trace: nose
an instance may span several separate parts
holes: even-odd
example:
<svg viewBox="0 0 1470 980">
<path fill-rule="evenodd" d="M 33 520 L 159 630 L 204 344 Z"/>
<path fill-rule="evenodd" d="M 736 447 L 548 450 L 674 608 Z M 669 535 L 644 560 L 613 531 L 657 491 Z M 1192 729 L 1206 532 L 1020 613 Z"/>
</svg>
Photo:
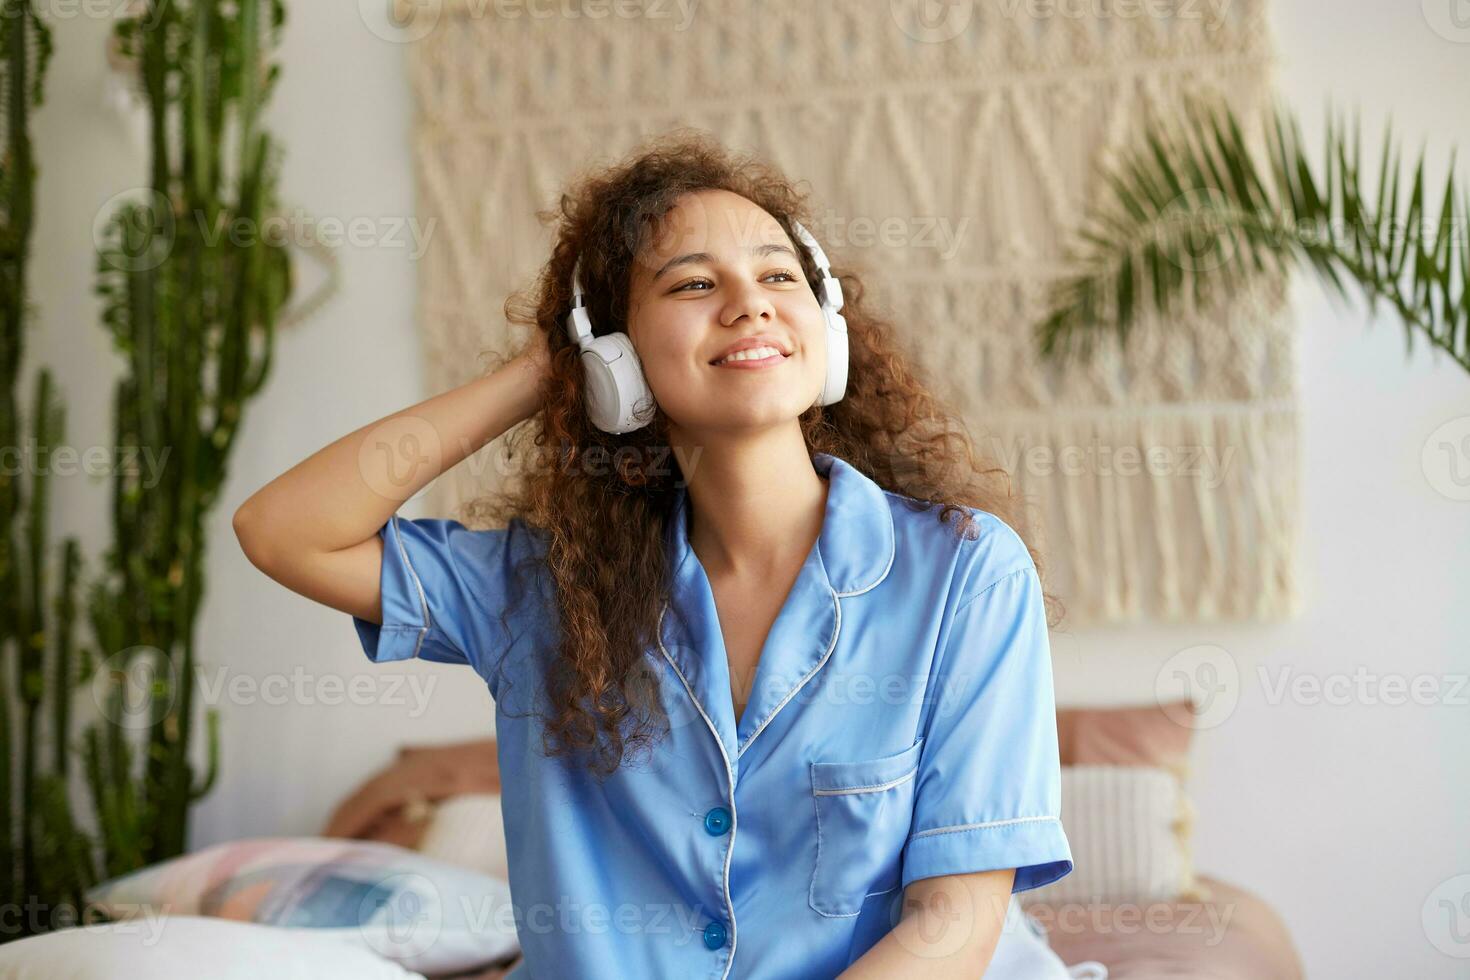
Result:
<svg viewBox="0 0 1470 980">
<path fill-rule="evenodd" d="M 771 320 L 775 310 L 769 299 L 756 283 L 747 282 L 732 290 L 729 300 L 721 312 L 721 323 L 726 326 L 736 325 L 744 315 L 763 322 Z"/>
</svg>

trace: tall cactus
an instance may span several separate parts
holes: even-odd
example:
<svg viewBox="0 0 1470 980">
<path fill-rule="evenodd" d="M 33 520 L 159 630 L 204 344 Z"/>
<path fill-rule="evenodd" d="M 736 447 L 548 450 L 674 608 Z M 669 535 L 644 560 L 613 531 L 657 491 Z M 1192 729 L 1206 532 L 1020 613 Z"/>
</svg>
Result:
<svg viewBox="0 0 1470 980">
<path fill-rule="evenodd" d="M 286 244 L 262 233 L 275 208 L 275 146 L 257 120 L 278 73 L 263 63 L 261 44 L 274 45 L 284 22 L 283 0 L 150 0 L 146 9 L 115 28 L 119 48 L 135 64 L 152 119 L 150 187 L 112 214 L 99 244 L 97 290 L 104 299 L 102 318 L 126 364 L 113 401 L 117 458 L 145 452 L 163 463 L 159 485 L 145 486 L 141 469 L 118 467 L 113 470 L 114 541 L 85 603 L 97 652 L 77 649 L 74 639 L 81 560 L 75 539 L 60 548 L 60 581 L 53 594 L 48 575 L 48 463 L 43 455 L 23 486 L 24 467 L 0 466 L 0 827 L 0 895 L 11 910 L 79 908 L 98 875 L 116 875 L 179 854 L 186 848 L 188 808 L 213 786 L 219 757 L 217 715 L 207 711 L 207 765 L 201 777 L 191 764 L 196 618 L 203 592 L 204 521 L 215 504 L 245 405 L 267 377 L 277 323 L 293 284 Z M 7 108 L 0 167 L 0 447 L 19 448 L 18 379 L 27 309 L 24 288 L 34 176 L 27 125 L 50 51 L 49 33 L 26 0 L 0 0 L 0 98 Z M 31 445 L 45 449 L 61 443 L 65 418 L 47 371 L 39 374 L 31 416 Z M 77 748 L 98 827 L 95 839 L 76 822 L 68 783 Z M 128 685 L 142 662 L 154 667 L 143 726 L 126 725 Z M 100 710 L 73 743 L 72 695 L 89 678 Z M 21 929 L 0 931 L 0 942 L 56 923 L 54 916 L 21 914 Z"/>
<path fill-rule="evenodd" d="M 263 230 L 275 207 L 276 147 L 256 121 L 278 73 L 263 63 L 260 42 L 277 40 L 284 20 L 283 0 L 151 0 L 146 11 L 116 28 L 122 51 L 137 65 L 151 118 L 151 183 L 143 197 L 119 207 L 106 227 L 96 263 L 104 320 L 128 368 L 114 396 L 116 446 L 136 448 L 166 461 L 158 487 L 143 486 L 143 472 L 116 472 L 113 489 L 114 546 L 104 555 L 109 574 L 93 593 L 90 605 L 94 634 L 119 677 L 144 656 L 157 658 L 151 720 L 139 747 L 111 710 L 85 733 L 84 761 L 102 832 L 107 874 L 180 854 L 186 848 L 188 807 L 212 787 L 218 765 L 218 715 L 207 711 L 207 771 L 199 778 L 189 754 L 195 710 L 196 617 L 204 590 L 204 521 L 218 499 L 244 408 L 267 378 L 278 315 L 292 290 L 287 243 L 267 240 Z"/>
<path fill-rule="evenodd" d="M 0 896 L 17 914 L 38 900 L 76 902 L 93 871 L 88 840 L 73 826 L 66 779 L 68 708 L 79 673 L 72 647 L 71 616 L 80 564 L 76 541 L 68 538 L 61 547 L 62 581 L 53 597 L 48 576 L 49 450 L 63 440 L 64 412 L 55 398 L 50 372 L 41 371 L 35 387 L 29 446 L 39 451 L 34 458 L 21 449 L 18 387 L 29 309 L 24 286 L 34 211 L 33 192 L 36 173 L 29 134 L 30 110 L 40 102 L 51 49 L 50 31 L 25 0 L 0 0 L 0 96 L 5 112 L 0 159 L 0 446 L 8 450 L 0 470 L 0 750 Z M 49 703 L 51 758 L 41 754 Z M 22 931 L 33 919 L 20 914 Z"/>
</svg>

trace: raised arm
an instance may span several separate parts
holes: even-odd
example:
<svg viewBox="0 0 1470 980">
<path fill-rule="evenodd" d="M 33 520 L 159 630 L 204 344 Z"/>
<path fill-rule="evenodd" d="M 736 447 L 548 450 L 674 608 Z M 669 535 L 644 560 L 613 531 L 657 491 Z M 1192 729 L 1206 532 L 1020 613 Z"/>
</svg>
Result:
<svg viewBox="0 0 1470 980">
<path fill-rule="evenodd" d="M 538 333 L 536 344 L 492 373 L 363 426 L 323 448 L 266 484 L 239 506 L 232 523 L 244 553 L 266 575 L 301 595 L 374 623 L 382 623 L 380 584 L 383 543 L 378 533 L 400 506 L 436 477 L 540 409 L 539 387 L 547 365 L 545 344 Z"/>
</svg>

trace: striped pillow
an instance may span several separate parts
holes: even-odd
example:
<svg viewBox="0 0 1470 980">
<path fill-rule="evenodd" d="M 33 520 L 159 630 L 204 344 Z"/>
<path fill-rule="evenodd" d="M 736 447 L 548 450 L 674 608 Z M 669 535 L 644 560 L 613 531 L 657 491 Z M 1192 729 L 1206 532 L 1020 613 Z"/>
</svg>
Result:
<svg viewBox="0 0 1470 980">
<path fill-rule="evenodd" d="M 1159 766 L 1099 765 L 1062 766 L 1062 820 L 1074 856 L 1074 872 L 1054 883 L 1019 894 L 1023 907 L 1039 902 L 1070 903 L 1175 901 L 1188 889 L 1192 879 L 1186 836 L 1179 825 L 1189 818 L 1189 803 L 1176 776 Z"/>
</svg>

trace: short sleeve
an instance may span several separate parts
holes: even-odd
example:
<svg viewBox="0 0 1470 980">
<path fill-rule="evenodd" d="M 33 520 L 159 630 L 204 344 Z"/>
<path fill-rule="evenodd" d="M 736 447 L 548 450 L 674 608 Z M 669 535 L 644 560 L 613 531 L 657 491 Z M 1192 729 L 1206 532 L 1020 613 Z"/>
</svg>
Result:
<svg viewBox="0 0 1470 980">
<path fill-rule="evenodd" d="M 440 518 L 406 519 L 394 514 L 378 532 L 384 546 L 380 578 L 382 625 L 355 616 L 351 617 L 366 656 L 375 663 L 416 658 L 436 662 L 468 664 L 485 677 L 511 639 L 500 615 L 511 613 L 511 577 L 527 531 L 514 521 L 506 528 L 470 530 L 458 521 Z"/>
<path fill-rule="evenodd" d="M 1013 894 L 1060 880 L 1073 869 L 1071 850 L 1060 820 L 1060 767 L 1050 647 L 1041 584 L 1028 555 L 1023 564 L 964 600 L 955 613 L 930 685 L 935 694 L 918 768 L 914 817 L 904 852 L 903 886 L 923 877 L 1015 868 Z"/>
</svg>

